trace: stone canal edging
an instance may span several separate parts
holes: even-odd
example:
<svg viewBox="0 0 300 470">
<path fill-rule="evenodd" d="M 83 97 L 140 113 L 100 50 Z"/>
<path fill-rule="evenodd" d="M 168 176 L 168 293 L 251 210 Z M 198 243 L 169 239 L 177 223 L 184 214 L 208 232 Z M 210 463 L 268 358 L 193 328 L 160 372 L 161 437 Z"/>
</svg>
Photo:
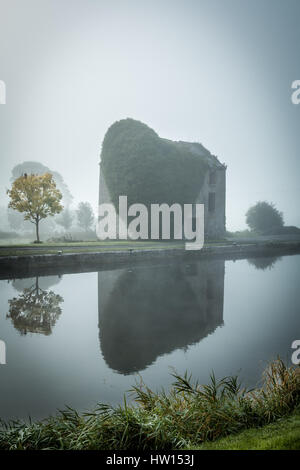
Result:
<svg viewBox="0 0 300 470">
<path fill-rule="evenodd" d="M 14 256 L 6 256 L 0 257 L 0 279 L 20 277 L 28 277 L 58 273 L 65 273 L 86 272 L 117 269 L 127 265 L 153 262 L 161 264 L 173 260 L 192 260 L 210 257 L 214 258 L 233 259 L 240 259 L 252 256 L 279 256 L 300 253 L 300 242 L 269 242 L 245 243 L 241 244 L 235 243 L 224 245 L 209 245 L 198 251 L 187 251 L 180 248 L 136 249 L 112 251 L 69 253 L 64 253 L 60 251 L 56 254 L 41 254 Z"/>
</svg>

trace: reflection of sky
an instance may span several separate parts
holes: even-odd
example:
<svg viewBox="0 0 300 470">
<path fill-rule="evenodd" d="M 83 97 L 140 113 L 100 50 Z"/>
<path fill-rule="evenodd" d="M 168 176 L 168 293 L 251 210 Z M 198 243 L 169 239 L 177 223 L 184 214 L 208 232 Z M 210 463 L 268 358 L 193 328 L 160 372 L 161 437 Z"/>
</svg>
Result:
<svg viewBox="0 0 300 470">
<path fill-rule="evenodd" d="M 137 0 L 67 0 L 63 2 L 56 0 L 2 0 L 0 20 L 0 77 L 7 83 L 7 104 L 0 107 L 0 141 L 1 161 L 0 186 L 8 186 L 12 166 L 25 160 L 37 160 L 62 173 L 76 200 L 89 200 L 96 208 L 98 183 L 98 158 L 101 142 L 109 125 L 120 118 L 132 117 L 143 121 L 155 129 L 161 136 L 177 140 L 195 140 L 201 142 L 228 164 L 227 205 L 227 228 L 240 228 L 244 222 L 244 213 L 251 204 L 261 199 L 272 200 L 285 213 L 287 224 L 300 224 L 299 213 L 296 203 L 299 199 L 299 161 L 298 156 L 300 107 L 291 104 L 291 82 L 300 78 L 299 57 L 300 30 L 299 25 L 300 4 L 298 0 L 283 1 L 279 0 L 158 0 L 149 2 Z"/>
<path fill-rule="evenodd" d="M 99 348 L 98 315 L 98 277 L 96 272 L 70 275 L 64 275 L 60 283 L 54 286 L 53 290 L 64 298 L 63 310 L 50 336 L 33 334 L 21 337 L 6 317 L 8 299 L 16 295 L 17 291 L 5 281 L 0 281 L 0 337 L 7 344 L 7 366 L 0 366 L 0 416 L 11 416 L 12 409 L 16 416 L 24 416 L 25 410 L 34 416 L 44 416 L 67 404 L 78 409 L 91 408 L 98 401 L 114 403 L 120 402 L 124 393 L 131 388 L 137 375 L 122 376 L 108 368 Z M 172 381 L 171 372 L 175 369 L 182 374 L 187 370 L 202 383 L 207 383 L 212 369 L 218 377 L 239 373 L 252 387 L 257 381 L 266 361 L 280 354 L 283 359 L 291 359 L 291 345 L 299 329 L 299 312 L 300 296 L 298 287 L 295 281 L 300 275 L 300 256 L 286 256 L 277 261 L 271 270 L 258 270 L 246 260 L 225 262 L 224 325 L 196 344 L 158 357 L 152 365 L 139 373 L 147 384 L 152 388 L 168 387 Z"/>
</svg>

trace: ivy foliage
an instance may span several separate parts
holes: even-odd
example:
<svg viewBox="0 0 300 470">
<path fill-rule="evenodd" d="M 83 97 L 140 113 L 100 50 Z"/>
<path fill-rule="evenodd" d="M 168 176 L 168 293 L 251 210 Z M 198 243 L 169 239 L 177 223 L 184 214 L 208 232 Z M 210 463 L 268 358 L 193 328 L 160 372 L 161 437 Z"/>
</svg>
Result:
<svg viewBox="0 0 300 470">
<path fill-rule="evenodd" d="M 141 122 L 131 119 L 126 119 L 114 123 L 108 130 L 104 138 L 101 155 L 101 168 L 113 203 L 118 210 L 118 197 L 125 194 L 128 198 L 128 204 L 141 203 L 147 206 L 153 203 L 166 203 L 170 205 L 174 203 L 194 203 L 204 181 L 205 174 L 208 168 L 208 162 L 199 155 L 194 154 L 185 146 L 159 137 L 156 132 Z"/>
</svg>

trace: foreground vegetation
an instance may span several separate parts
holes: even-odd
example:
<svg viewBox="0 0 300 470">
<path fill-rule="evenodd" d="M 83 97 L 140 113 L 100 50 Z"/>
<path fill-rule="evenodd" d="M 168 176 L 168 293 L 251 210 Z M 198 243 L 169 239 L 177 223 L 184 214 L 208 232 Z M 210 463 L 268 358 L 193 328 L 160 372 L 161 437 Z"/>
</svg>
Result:
<svg viewBox="0 0 300 470">
<path fill-rule="evenodd" d="M 280 423 L 279 419 L 290 415 L 300 406 L 300 380 L 299 367 L 287 367 L 280 359 L 271 363 L 264 374 L 262 388 L 250 391 L 242 389 L 236 377 L 227 377 L 219 381 L 212 375 L 210 384 L 201 386 L 197 383 L 192 383 L 191 378 L 186 375 L 182 377 L 174 375 L 175 381 L 169 393 L 163 392 L 155 393 L 142 383 L 133 387 L 136 405 L 128 405 L 124 399 L 124 406 L 113 407 L 106 405 L 99 405 L 95 411 L 81 415 L 69 408 L 59 412 L 58 416 L 36 423 L 13 422 L 8 424 L 3 423 L 0 432 L 0 449 L 25 449 L 29 450 L 42 449 L 105 449 L 109 450 L 130 449 L 138 450 L 200 448 L 201 444 L 215 441 L 226 436 L 232 436 L 246 429 L 253 430 L 248 434 L 250 441 L 247 445 L 247 434 L 242 438 L 243 448 L 251 447 L 251 439 L 257 432 L 258 440 L 262 436 L 260 428 L 265 425 L 274 422 Z M 224 440 L 225 445 L 231 445 L 230 440 Z M 297 430 L 296 441 L 300 434 Z M 293 430 L 291 430 L 291 440 L 293 437 Z"/>
<path fill-rule="evenodd" d="M 290 415 L 286 417 L 278 419 L 278 420 L 261 428 L 250 428 L 235 435 L 231 435 L 213 442 L 207 442 L 193 449 L 202 450 L 300 450 L 300 407 L 296 407 L 298 408 Z"/>
</svg>

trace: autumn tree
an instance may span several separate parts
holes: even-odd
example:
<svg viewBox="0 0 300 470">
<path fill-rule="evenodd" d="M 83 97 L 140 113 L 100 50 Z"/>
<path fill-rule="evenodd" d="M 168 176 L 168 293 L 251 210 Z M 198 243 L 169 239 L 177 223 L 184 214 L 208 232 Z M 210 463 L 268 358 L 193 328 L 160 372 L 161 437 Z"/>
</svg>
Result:
<svg viewBox="0 0 300 470">
<path fill-rule="evenodd" d="M 57 188 L 52 176 L 49 172 L 42 175 L 25 174 L 17 178 L 13 183 L 11 189 L 7 191 L 10 198 L 10 201 L 8 207 L 16 210 L 19 212 L 24 213 L 24 220 L 28 220 L 36 226 L 36 242 L 40 243 L 39 232 L 39 222 L 49 216 L 53 216 L 61 212 L 63 208 L 60 202 L 62 198 L 62 194 Z"/>
<path fill-rule="evenodd" d="M 10 227 L 14 230 L 21 230 L 21 229 L 24 224 L 24 218 L 21 213 L 17 212 L 16 211 L 9 208 L 7 210 L 7 217 Z"/>
<path fill-rule="evenodd" d="M 66 208 L 72 203 L 73 197 L 70 191 L 61 174 L 53 170 L 39 162 L 35 161 L 25 161 L 22 163 L 17 165 L 12 169 L 12 173 L 11 182 L 12 182 L 19 177 L 26 173 L 27 174 L 44 175 L 42 174 L 48 173 L 52 174 L 54 180 L 58 189 L 59 189 L 62 194 L 62 203 Z"/>
<path fill-rule="evenodd" d="M 78 208 L 76 212 L 79 226 L 85 230 L 86 231 L 90 229 L 94 221 L 94 216 L 92 208 L 89 202 L 80 202 L 78 206 Z"/>
</svg>

